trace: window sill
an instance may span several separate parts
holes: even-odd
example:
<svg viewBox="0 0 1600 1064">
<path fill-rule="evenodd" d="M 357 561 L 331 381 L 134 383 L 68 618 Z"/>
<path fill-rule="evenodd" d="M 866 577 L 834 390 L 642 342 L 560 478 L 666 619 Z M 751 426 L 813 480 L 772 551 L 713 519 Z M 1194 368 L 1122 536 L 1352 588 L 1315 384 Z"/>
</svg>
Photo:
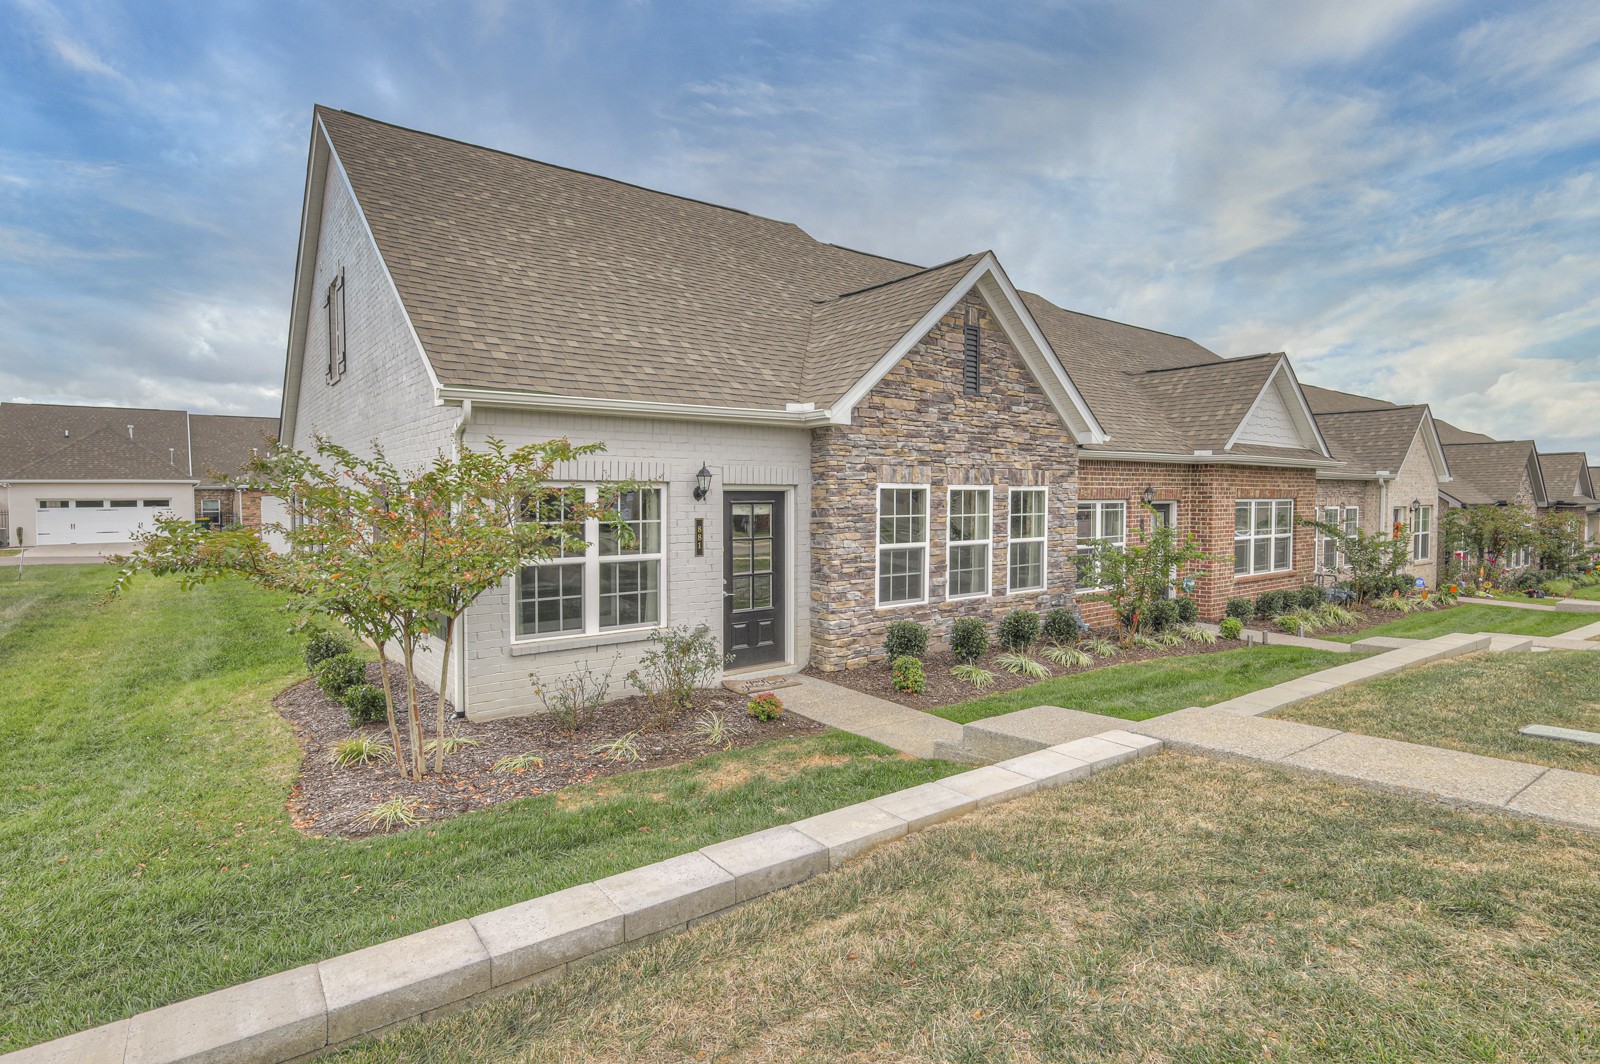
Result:
<svg viewBox="0 0 1600 1064">
<path fill-rule="evenodd" d="M 596 649 L 601 647 L 646 640 L 653 634 L 663 630 L 663 625 L 648 625 L 608 631 L 600 633 L 561 636 L 510 642 L 508 651 L 512 657 L 535 655 L 555 651 L 586 649 Z"/>
<path fill-rule="evenodd" d="M 1235 574 L 1234 578 L 1235 582 L 1263 579 L 1270 577 L 1280 577 L 1286 574 L 1292 574 L 1297 571 L 1292 567 L 1287 568 L 1249 574 Z"/>
</svg>

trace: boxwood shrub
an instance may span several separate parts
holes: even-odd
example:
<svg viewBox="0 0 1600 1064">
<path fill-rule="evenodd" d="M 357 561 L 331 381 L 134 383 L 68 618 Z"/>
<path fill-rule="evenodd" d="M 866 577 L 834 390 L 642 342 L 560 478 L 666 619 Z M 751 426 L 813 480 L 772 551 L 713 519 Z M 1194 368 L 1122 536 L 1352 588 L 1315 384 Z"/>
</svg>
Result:
<svg viewBox="0 0 1600 1064">
<path fill-rule="evenodd" d="M 887 659 L 892 663 L 903 657 L 921 658 L 926 655 L 929 638 L 928 628 L 913 620 L 899 620 L 889 623 L 885 638 L 885 648 Z"/>
<path fill-rule="evenodd" d="M 987 652 L 990 639 L 988 624 L 980 618 L 960 618 L 954 622 L 951 629 L 950 642 L 951 651 L 958 660 L 965 663 L 975 663 Z"/>
<path fill-rule="evenodd" d="M 1037 613 L 1023 608 L 1012 611 L 1003 618 L 998 627 L 998 640 L 1005 649 L 1019 653 L 1027 650 L 1037 642 L 1041 631 L 1041 622 Z"/>
</svg>

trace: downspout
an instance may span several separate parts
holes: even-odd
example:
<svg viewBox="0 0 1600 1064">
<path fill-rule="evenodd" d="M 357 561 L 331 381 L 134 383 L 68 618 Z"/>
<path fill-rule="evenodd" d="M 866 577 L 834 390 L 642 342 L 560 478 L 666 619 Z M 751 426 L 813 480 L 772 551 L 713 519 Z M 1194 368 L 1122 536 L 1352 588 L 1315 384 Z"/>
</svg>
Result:
<svg viewBox="0 0 1600 1064">
<path fill-rule="evenodd" d="M 467 618 L 469 610 L 464 612 L 457 622 L 455 636 L 457 642 L 456 665 L 457 698 L 455 708 L 456 716 L 464 718 L 467 711 Z M 464 433 L 473 412 L 472 399 L 462 399 L 460 416 L 453 430 L 454 444 L 454 457 L 459 460 L 464 450 Z"/>
<path fill-rule="evenodd" d="M 1392 537 L 1392 521 L 1390 516 L 1389 497 L 1389 487 L 1392 477 L 1387 479 L 1380 477 L 1379 482 L 1380 491 L 1379 504 L 1380 534 L 1387 538 Z"/>
</svg>

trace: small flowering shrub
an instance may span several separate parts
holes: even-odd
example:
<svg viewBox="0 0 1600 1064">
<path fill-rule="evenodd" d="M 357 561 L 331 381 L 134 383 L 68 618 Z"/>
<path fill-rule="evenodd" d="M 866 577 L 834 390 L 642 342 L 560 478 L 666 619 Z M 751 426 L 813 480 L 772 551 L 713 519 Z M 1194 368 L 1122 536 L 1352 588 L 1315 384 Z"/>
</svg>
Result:
<svg viewBox="0 0 1600 1064">
<path fill-rule="evenodd" d="M 892 681 L 895 689 L 905 693 L 920 694 L 925 690 L 925 673 L 921 661 L 914 656 L 904 655 L 893 660 L 892 667 Z"/>
<path fill-rule="evenodd" d="M 777 695 L 771 692 L 764 692 L 750 699 L 747 705 L 747 711 L 750 717 L 760 721 L 773 721 L 778 719 L 784 711 L 783 704 Z"/>
</svg>

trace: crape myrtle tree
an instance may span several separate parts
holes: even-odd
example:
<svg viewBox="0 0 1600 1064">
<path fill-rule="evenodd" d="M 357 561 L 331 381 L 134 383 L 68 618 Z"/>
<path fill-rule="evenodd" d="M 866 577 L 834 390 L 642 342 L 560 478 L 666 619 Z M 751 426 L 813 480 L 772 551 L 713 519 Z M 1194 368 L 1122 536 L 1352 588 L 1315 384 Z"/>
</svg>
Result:
<svg viewBox="0 0 1600 1064">
<path fill-rule="evenodd" d="M 1537 539 L 1534 519 L 1525 509 L 1516 506 L 1474 505 L 1469 507 L 1448 509 L 1443 515 L 1442 530 L 1447 550 L 1466 556 L 1468 583 L 1479 586 L 1494 583 L 1498 575 L 1506 568 L 1507 560 L 1522 550 L 1535 548 Z"/>
<path fill-rule="evenodd" d="M 1408 527 L 1402 522 L 1395 522 L 1389 535 L 1370 534 L 1360 529 L 1347 531 L 1342 524 L 1308 519 L 1301 521 L 1337 543 L 1337 549 L 1344 557 L 1350 572 L 1349 585 L 1359 603 L 1398 589 L 1401 582 L 1400 574 L 1411 561 L 1411 537 Z"/>
<path fill-rule="evenodd" d="M 1533 524 L 1533 545 L 1539 557 L 1539 568 L 1556 573 L 1559 578 L 1582 571 L 1589 564 L 1589 554 L 1585 541 L 1584 517 L 1579 514 L 1552 511 L 1539 516 Z"/>
<path fill-rule="evenodd" d="M 1209 559 L 1192 533 L 1179 534 L 1173 527 L 1159 520 L 1153 507 L 1145 506 L 1149 514 L 1150 531 L 1141 543 L 1133 546 L 1097 545 L 1080 567 L 1079 580 L 1104 589 L 1085 597 L 1091 601 L 1106 601 L 1112 606 L 1126 641 L 1137 634 L 1153 603 L 1167 598 L 1184 579 L 1199 579 L 1203 574 L 1202 565 Z"/>
<path fill-rule="evenodd" d="M 511 448 L 492 438 L 481 452 L 463 448 L 457 457 L 441 455 L 420 471 L 401 471 L 375 444 L 368 458 L 318 435 L 311 454 L 290 449 L 256 457 L 236 484 L 285 500 L 289 523 L 255 528 L 207 529 L 178 518 L 164 519 L 137 537 L 142 549 L 123 564 L 110 594 L 119 594 L 139 572 L 180 575 L 186 588 L 233 575 L 288 596 L 287 608 L 302 618 L 319 615 L 335 619 L 377 647 L 395 760 L 413 780 L 427 772 L 424 726 L 417 704 L 417 658 L 431 634 L 442 640 L 432 771 L 442 771 L 446 747 L 444 693 L 459 618 L 484 591 L 499 584 L 524 565 L 585 548 L 589 521 L 609 521 L 625 543 L 633 534 L 616 512 L 616 500 L 637 486 L 627 482 L 605 482 L 593 498 L 551 481 L 558 464 L 603 451 L 602 444 L 574 445 L 564 438 Z M 404 747 L 388 665 L 397 650 L 403 667 L 406 701 Z M 288 547 L 275 553 L 264 536 L 278 534 Z"/>
</svg>

